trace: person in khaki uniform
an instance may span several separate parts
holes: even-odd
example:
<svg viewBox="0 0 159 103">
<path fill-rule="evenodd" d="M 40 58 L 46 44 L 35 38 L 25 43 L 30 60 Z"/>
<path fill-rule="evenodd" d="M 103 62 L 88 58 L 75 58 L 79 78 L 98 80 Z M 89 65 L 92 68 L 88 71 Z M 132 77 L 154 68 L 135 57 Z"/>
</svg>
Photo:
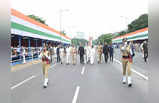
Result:
<svg viewBox="0 0 159 103">
<path fill-rule="evenodd" d="M 103 49 L 101 44 L 99 44 L 97 48 L 98 56 L 98 64 L 101 63 L 103 50 L 101 49 Z"/>
<path fill-rule="evenodd" d="M 75 65 L 76 65 L 76 61 L 77 63 L 76 59 L 77 51 L 75 46 L 73 44 L 71 50 L 72 60 L 72 64 Z"/>
<path fill-rule="evenodd" d="M 122 55 L 122 61 L 123 73 L 123 77 L 122 81 L 124 85 L 125 84 L 127 79 L 128 83 L 128 86 L 131 87 L 132 86 L 131 71 L 132 57 L 132 52 L 130 44 L 127 43 L 127 38 L 123 38 L 123 43 L 120 49 L 121 49 Z M 128 75 L 128 79 L 126 75 L 126 73 Z"/>
<path fill-rule="evenodd" d="M 48 51 L 46 46 L 44 46 L 44 47 L 41 53 L 40 52 L 40 57 L 42 60 L 42 65 L 44 80 L 44 88 L 46 88 L 48 84 L 48 70 L 50 67 L 50 58 L 51 60 L 50 55 L 49 51 Z"/>
</svg>

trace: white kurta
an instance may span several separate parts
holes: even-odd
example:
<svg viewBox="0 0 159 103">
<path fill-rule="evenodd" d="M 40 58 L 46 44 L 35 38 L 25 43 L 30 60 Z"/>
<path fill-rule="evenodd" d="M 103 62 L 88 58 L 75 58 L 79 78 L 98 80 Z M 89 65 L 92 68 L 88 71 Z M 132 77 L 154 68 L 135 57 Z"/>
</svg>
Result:
<svg viewBox="0 0 159 103">
<path fill-rule="evenodd" d="M 69 47 L 67 48 L 66 49 L 66 56 L 67 62 L 65 63 L 70 63 L 71 61 L 70 62 L 71 55 L 70 57 L 71 52 L 71 48 Z"/>
<path fill-rule="evenodd" d="M 90 63 L 93 64 L 94 64 L 95 52 L 95 48 L 91 48 L 90 51 Z"/>
<path fill-rule="evenodd" d="M 26 52 L 24 47 L 23 49 L 23 63 L 26 63 L 25 56 Z"/>
<path fill-rule="evenodd" d="M 90 58 L 90 47 L 88 46 L 86 46 L 85 50 L 86 48 L 86 61 L 88 62 Z"/>
<path fill-rule="evenodd" d="M 60 48 L 60 57 L 62 64 L 64 61 L 64 48 Z"/>
</svg>

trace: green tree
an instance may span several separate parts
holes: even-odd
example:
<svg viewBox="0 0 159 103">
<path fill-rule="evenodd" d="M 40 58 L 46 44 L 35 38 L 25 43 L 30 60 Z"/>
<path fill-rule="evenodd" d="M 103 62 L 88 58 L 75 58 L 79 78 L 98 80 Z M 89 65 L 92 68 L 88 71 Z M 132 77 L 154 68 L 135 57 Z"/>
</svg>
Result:
<svg viewBox="0 0 159 103">
<path fill-rule="evenodd" d="M 134 20 L 129 24 L 128 25 L 128 30 L 123 30 L 117 33 L 119 34 L 115 36 L 117 37 L 118 36 L 125 35 L 127 33 L 133 32 L 140 29 L 147 27 L 148 27 L 148 14 L 142 14 L 142 15 L 138 17 L 138 18 Z"/>
<path fill-rule="evenodd" d="M 132 32 L 143 28 L 148 27 L 148 14 L 144 14 L 140 16 L 135 20 L 133 21 L 128 25 L 128 32 Z"/>
<path fill-rule="evenodd" d="M 33 15 L 29 15 L 27 16 L 43 24 L 47 25 L 44 19 L 43 21 L 43 18 L 41 18 L 32 14 Z"/>
<path fill-rule="evenodd" d="M 109 45 L 112 41 L 113 36 L 110 32 L 109 34 L 103 34 L 97 38 L 99 39 L 96 40 L 96 44 L 100 44 L 98 43 L 104 44 L 104 42 L 107 42 Z"/>
<path fill-rule="evenodd" d="M 71 38 L 71 43 L 76 46 L 79 46 L 80 43 L 82 43 L 82 45 L 85 45 L 88 41 L 84 39 L 73 38 L 72 40 Z"/>
</svg>

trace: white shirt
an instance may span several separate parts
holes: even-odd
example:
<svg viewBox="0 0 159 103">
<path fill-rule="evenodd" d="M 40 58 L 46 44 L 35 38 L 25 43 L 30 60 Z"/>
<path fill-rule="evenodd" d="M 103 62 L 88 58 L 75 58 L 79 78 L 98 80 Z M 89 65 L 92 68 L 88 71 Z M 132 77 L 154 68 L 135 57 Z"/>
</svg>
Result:
<svg viewBox="0 0 159 103">
<path fill-rule="evenodd" d="M 48 51 L 47 51 L 45 56 L 49 59 L 51 59 L 49 55 L 48 57 Z M 39 58 L 42 58 L 43 54 L 43 51 L 42 51 L 39 56 Z"/>
<path fill-rule="evenodd" d="M 90 55 L 93 56 L 95 55 L 95 48 L 91 48 L 90 51 Z"/>
<path fill-rule="evenodd" d="M 54 47 L 54 53 L 56 54 L 57 47 Z"/>
<path fill-rule="evenodd" d="M 90 49 L 92 49 L 88 46 L 86 46 L 85 50 L 86 48 L 86 54 L 90 54 Z"/>
<path fill-rule="evenodd" d="M 67 49 L 66 47 L 66 54 L 69 55 L 70 55 L 71 49 L 69 46 Z"/>
<path fill-rule="evenodd" d="M 63 55 L 64 53 L 64 48 L 60 48 L 60 55 Z"/>
</svg>

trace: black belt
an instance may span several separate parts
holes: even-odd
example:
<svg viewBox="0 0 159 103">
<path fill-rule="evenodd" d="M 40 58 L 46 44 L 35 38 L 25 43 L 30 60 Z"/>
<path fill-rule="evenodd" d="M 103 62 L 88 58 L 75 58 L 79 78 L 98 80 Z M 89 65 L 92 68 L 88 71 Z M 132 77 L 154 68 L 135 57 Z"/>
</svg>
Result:
<svg viewBox="0 0 159 103">
<path fill-rule="evenodd" d="M 122 56 L 122 57 L 128 59 L 126 58 L 131 58 L 128 56 Z"/>
</svg>

